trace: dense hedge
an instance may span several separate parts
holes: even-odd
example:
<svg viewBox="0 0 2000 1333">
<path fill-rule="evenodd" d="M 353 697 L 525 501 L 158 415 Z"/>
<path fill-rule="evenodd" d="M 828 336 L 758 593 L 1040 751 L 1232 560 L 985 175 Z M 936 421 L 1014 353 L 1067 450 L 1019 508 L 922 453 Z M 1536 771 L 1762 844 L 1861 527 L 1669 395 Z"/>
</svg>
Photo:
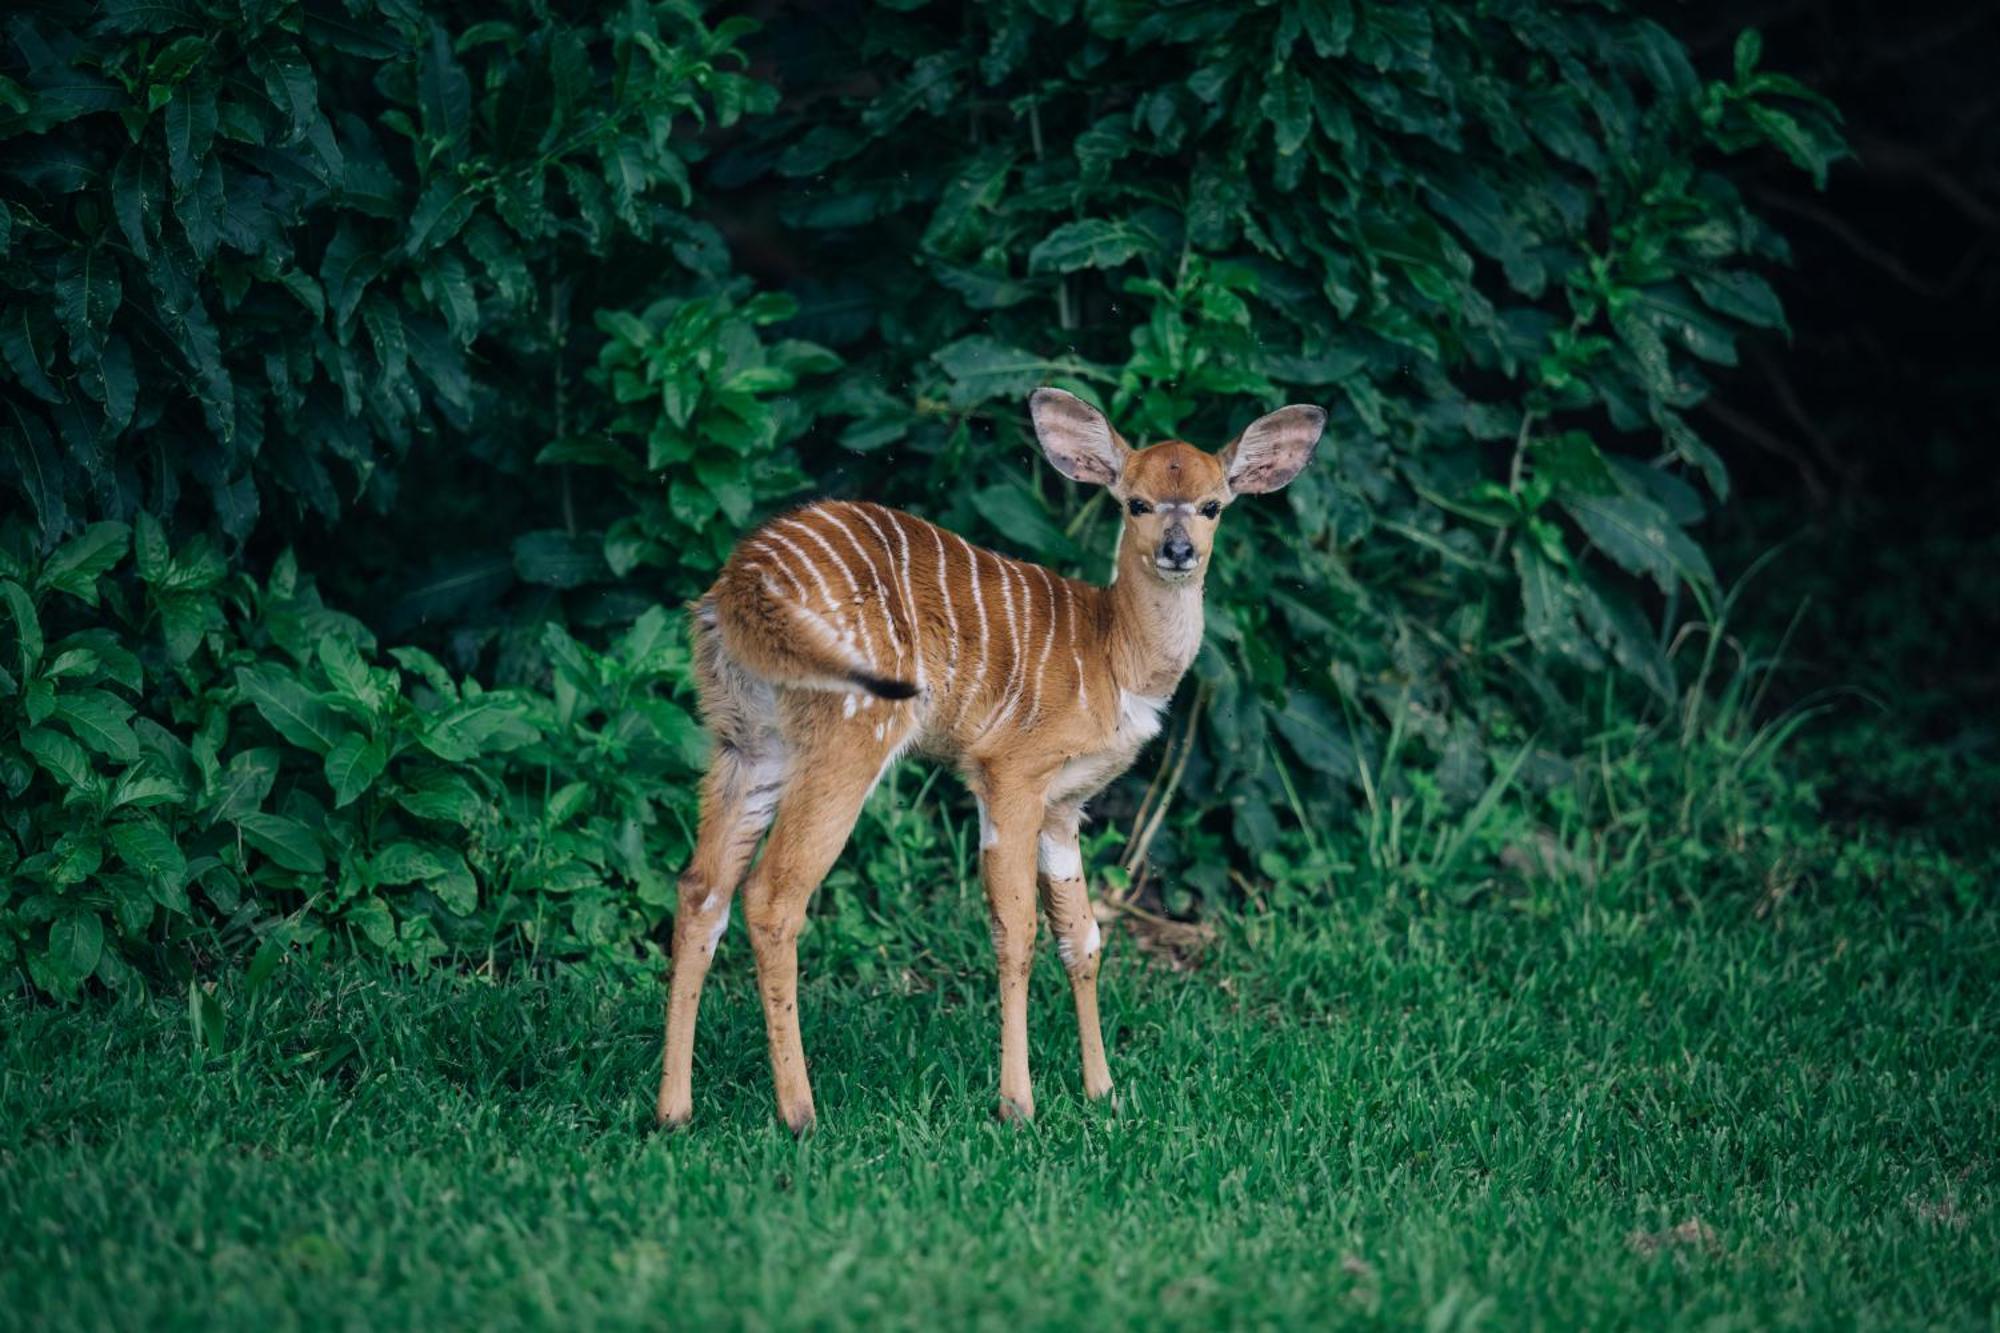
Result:
<svg viewBox="0 0 2000 1333">
<path fill-rule="evenodd" d="M 309 942 L 332 925 L 399 958 L 609 944 L 657 921 L 685 841 L 700 740 L 678 704 L 685 657 L 669 603 L 696 590 L 754 516 L 817 489 L 864 491 L 1054 564 L 1101 576 L 1116 516 L 1032 460 L 1019 400 L 1045 381 L 1097 398 L 1132 437 L 1218 443 L 1257 410 L 1293 398 L 1332 408 L 1331 448 L 1282 501 L 1238 508 L 1225 526 L 1175 801 L 1150 854 L 1178 894 L 1226 892 L 1226 867 L 1309 890 L 1389 767 L 1448 812 L 1518 772 L 1526 735 L 1559 752 L 1578 674 L 1611 668 L 1660 697 L 1677 690 L 1662 626 L 1715 596 L 1697 528 L 1728 476 L 1686 417 L 1744 332 L 1784 327 L 1759 270 L 1785 248 L 1710 167 L 1716 153 L 1772 144 L 1819 177 L 1841 150 L 1829 110 L 1740 41 L 1730 77 L 1704 83 L 1672 35 L 1643 18 L 1535 3 L 1193 6 L 1055 1 L 812 7 L 767 27 L 646 0 L 574 21 L 527 2 L 68 0 L 8 18 L 0 58 L 0 752 L 0 957 L 56 993 L 148 963 Z M 293 548 L 362 620 L 324 606 Z M 431 645 L 381 654 L 380 631 Z"/>
</svg>

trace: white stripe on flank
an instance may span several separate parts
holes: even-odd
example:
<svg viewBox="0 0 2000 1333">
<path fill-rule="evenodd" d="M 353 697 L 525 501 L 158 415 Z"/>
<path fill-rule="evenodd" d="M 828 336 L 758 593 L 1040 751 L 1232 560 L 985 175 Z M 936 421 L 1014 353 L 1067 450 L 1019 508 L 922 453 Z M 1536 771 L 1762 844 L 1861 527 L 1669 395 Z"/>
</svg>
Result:
<svg viewBox="0 0 2000 1333">
<path fill-rule="evenodd" d="M 1043 683 L 1047 662 L 1053 648 L 1058 611 L 1055 586 L 1052 577 L 1043 566 L 1032 566 L 1041 578 L 1050 595 L 1050 622 L 1043 649 L 1037 661 L 1033 700 L 1031 707 L 1031 717 L 1040 718 L 1043 695 Z"/>
<path fill-rule="evenodd" d="M 883 509 L 884 516 L 897 533 L 899 553 L 891 556 L 891 546 L 887 535 L 877 523 L 868 506 L 856 504 L 853 508 L 883 543 L 886 558 L 890 559 L 899 583 L 905 618 L 905 628 L 910 638 L 916 686 L 921 690 L 925 681 L 921 630 L 917 623 L 914 599 L 909 582 L 909 548 L 901 526 L 894 521 L 894 511 Z"/>
<path fill-rule="evenodd" d="M 878 662 L 879 658 L 874 649 L 863 609 L 859 606 L 860 588 L 853 572 L 823 535 L 795 516 L 788 516 L 778 522 L 794 527 L 814 540 L 826 553 L 828 558 L 841 572 L 848 585 L 855 604 L 855 622 L 858 630 L 864 657 L 872 664 Z M 826 590 L 837 611 L 839 605 L 821 579 L 821 589 Z M 816 565 L 814 571 L 816 580 L 820 577 Z"/>
<path fill-rule="evenodd" d="M 975 606 L 975 616 L 979 624 L 980 636 L 979 656 L 977 660 L 978 678 L 973 689 L 961 703 L 958 715 L 962 716 L 964 709 L 984 686 L 990 662 L 990 628 L 982 591 L 978 557 L 979 552 L 961 537 L 954 533 L 954 539 L 965 549 L 968 559 L 971 585 Z"/>
<path fill-rule="evenodd" d="M 764 535 L 792 554 L 808 572 L 821 593 L 830 613 L 838 610 L 839 603 L 819 569 L 803 551 L 783 535 L 767 528 Z M 800 584 L 800 594 L 804 597 L 804 589 Z"/>
<path fill-rule="evenodd" d="M 1002 707 L 980 728 L 982 736 L 1011 717 L 1020 702 L 1025 683 L 1026 664 L 1023 651 L 1026 640 L 1015 617 L 1012 593 L 1013 581 L 1016 576 L 1012 561 L 996 556 L 1000 564 L 1003 596 L 1008 618 L 1010 657 L 1006 693 Z M 1026 581 L 1022 578 L 1024 604 L 1027 599 Z"/>
<path fill-rule="evenodd" d="M 874 560 L 854 533 L 835 513 L 831 507 L 822 507 L 815 510 L 837 529 L 853 547 L 865 565 L 873 582 L 883 624 L 891 649 L 895 653 L 896 667 L 900 674 L 903 650 L 889 606 L 888 590 Z"/>
<path fill-rule="evenodd" d="M 947 695 L 951 693 L 956 683 L 959 650 L 957 621 L 949 587 L 941 530 L 934 525 L 926 524 L 933 536 L 937 554 L 937 580 L 947 618 L 948 634 L 946 664 L 947 677 L 945 691 Z"/>
<path fill-rule="evenodd" d="M 803 583 L 792 570 L 774 541 L 770 546 L 753 547 L 751 554 L 758 568 L 771 570 L 781 575 L 792 590 L 794 596 L 802 602 L 809 602 L 810 598 Z"/>
</svg>

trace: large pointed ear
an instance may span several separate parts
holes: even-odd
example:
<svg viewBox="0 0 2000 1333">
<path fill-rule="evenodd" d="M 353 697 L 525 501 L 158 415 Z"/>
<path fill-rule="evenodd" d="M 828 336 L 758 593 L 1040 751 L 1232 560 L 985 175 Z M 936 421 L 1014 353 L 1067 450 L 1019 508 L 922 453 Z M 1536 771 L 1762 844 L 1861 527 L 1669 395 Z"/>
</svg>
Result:
<svg viewBox="0 0 2000 1333">
<path fill-rule="evenodd" d="M 1289 405 L 1256 420 L 1220 456 L 1231 492 L 1242 494 L 1266 493 L 1280 489 L 1297 476 L 1312 458 L 1322 434 L 1328 414 L 1320 406 Z"/>
<path fill-rule="evenodd" d="M 1048 460 L 1064 475 L 1076 481 L 1107 486 L 1114 485 L 1122 475 L 1130 450 L 1101 412 L 1074 395 L 1059 389 L 1045 387 L 1037 389 L 1030 397 L 1031 416 L 1041 446 Z"/>
</svg>

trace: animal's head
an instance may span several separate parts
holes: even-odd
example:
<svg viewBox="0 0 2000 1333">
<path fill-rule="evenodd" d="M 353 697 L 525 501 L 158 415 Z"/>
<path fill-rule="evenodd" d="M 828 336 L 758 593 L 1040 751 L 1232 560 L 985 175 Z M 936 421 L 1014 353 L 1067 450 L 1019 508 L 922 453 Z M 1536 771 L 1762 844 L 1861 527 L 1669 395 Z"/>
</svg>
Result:
<svg viewBox="0 0 2000 1333">
<path fill-rule="evenodd" d="M 1106 486 L 1126 514 L 1122 556 L 1139 555 L 1138 565 L 1169 584 L 1196 580 L 1205 571 L 1221 514 L 1238 495 L 1273 492 L 1290 482 L 1310 461 L 1323 431 L 1327 413 L 1317 406 L 1289 405 L 1253 421 L 1235 440 L 1214 454 L 1178 440 L 1133 450 L 1098 410 L 1069 392 L 1047 387 L 1036 390 L 1030 400 L 1031 416 L 1044 454 L 1060 472 L 1076 481 Z"/>
</svg>

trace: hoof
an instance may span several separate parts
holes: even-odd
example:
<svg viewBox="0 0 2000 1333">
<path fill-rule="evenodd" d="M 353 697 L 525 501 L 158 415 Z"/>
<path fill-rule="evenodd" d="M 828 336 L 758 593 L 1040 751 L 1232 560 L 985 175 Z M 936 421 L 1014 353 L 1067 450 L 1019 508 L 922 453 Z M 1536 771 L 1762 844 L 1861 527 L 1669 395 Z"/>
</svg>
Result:
<svg viewBox="0 0 2000 1333">
<path fill-rule="evenodd" d="M 1100 1082 L 1086 1082 L 1084 1090 L 1086 1098 L 1092 1101 L 1100 1101 L 1112 1097 L 1114 1090 L 1114 1083 L 1107 1077 Z"/>
<path fill-rule="evenodd" d="M 688 1125 L 692 1117 L 691 1106 L 670 1107 L 663 1104 L 657 1109 L 655 1124 L 656 1129 L 662 1132 L 670 1132 L 680 1130 Z"/>
<path fill-rule="evenodd" d="M 780 1117 L 795 1139 L 802 1139 L 814 1131 L 816 1124 L 816 1114 L 812 1107 L 807 1107 L 801 1111 L 788 1114 L 781 1112 Z"/>
<path fill-rule="evenodd" d="M 1034 1120 L 1034 1106 L 1031 1099 L 1025 1101 L 1009 1097 L 1002 1097 L 996 1111 L 996 1117 L 1004 1123 L 1026 1124 Z"/>
</svg>

